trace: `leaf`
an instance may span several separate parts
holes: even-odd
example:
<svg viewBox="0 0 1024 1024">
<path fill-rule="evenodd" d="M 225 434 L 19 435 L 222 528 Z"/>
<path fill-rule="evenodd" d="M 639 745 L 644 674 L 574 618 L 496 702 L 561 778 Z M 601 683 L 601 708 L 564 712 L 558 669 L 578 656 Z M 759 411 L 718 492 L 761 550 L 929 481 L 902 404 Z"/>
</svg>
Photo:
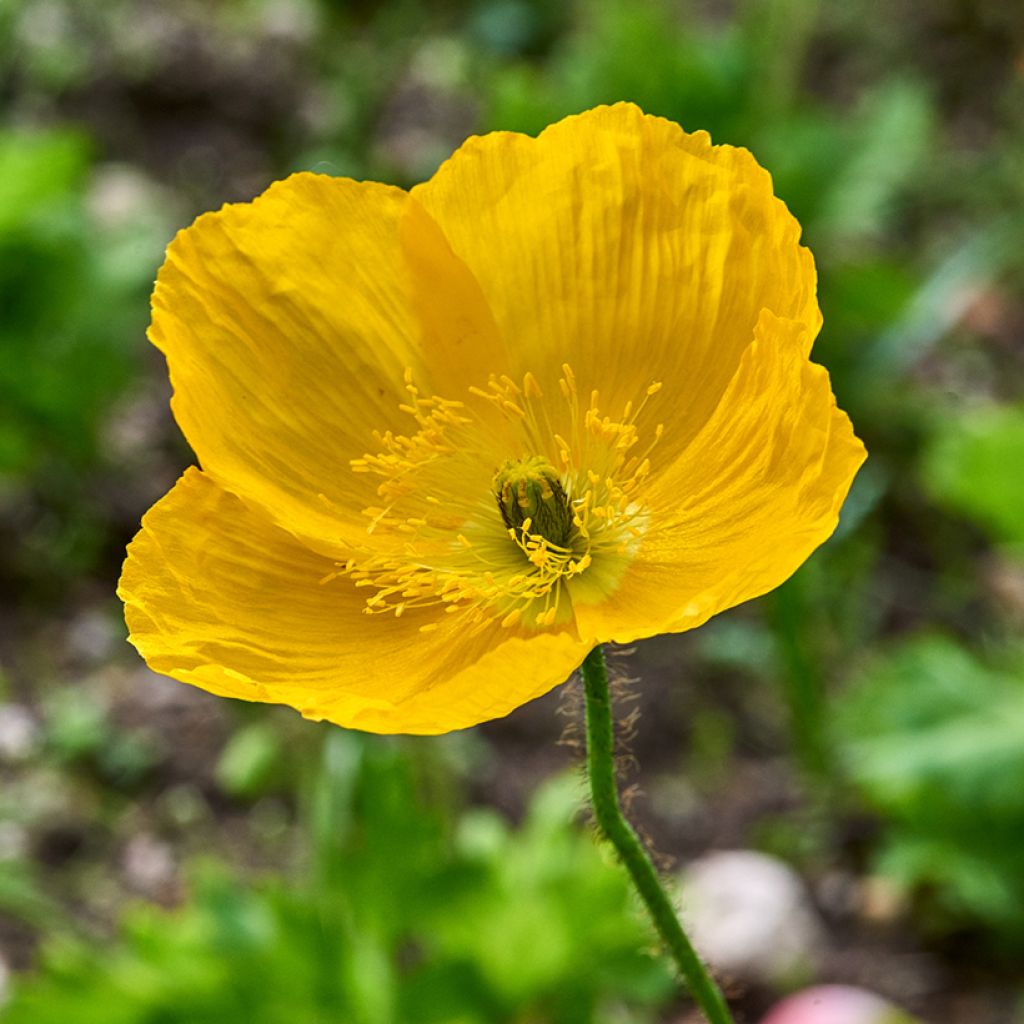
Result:
<svg viewBox="0 0 1024 1024">
<path fill-rule="evenodd" d="M 833 729 L 842 761 L 856 790 L 889 824 L 877 866 L 909 887 L 936 886 L 939 906 L 954 920 L 980 919 L 1024 939 L 1024 877 L 1020 870 L 1020 837 L 1024 832 L 1024 673 L 1019 663 L 996 669 L 982 664 L 950 638 L 928 634 L 910 640 L 865 666 L 835 706 Z"/>
<path fill-rule="evenodd" d="M 926 454 L 923 469 L 926 485 L 938 501 L 976 521 L 997 540 L 1024 547 L 1024 473 L 1019 468 L 1024 465 L 1024 406 L 989 406 L 946 421 Z"/>
</svg>

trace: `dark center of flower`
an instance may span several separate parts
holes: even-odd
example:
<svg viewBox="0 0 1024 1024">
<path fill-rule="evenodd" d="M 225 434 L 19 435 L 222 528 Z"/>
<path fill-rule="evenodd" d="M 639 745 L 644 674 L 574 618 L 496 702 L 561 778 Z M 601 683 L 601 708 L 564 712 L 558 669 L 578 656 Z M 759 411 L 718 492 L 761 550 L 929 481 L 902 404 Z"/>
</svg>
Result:
<svg viewBox="0 0 1024 1024">
<path fill-rule="evenodd" d="M 541 456 L 506 461 L 494 476 L 494 486 L 498 507 L 505 525 L 514 535 L 514 539 L 521 542 L 524 534 L 542 537 L 551 544 L 563 548 L 568 548 L 574 527 L 574 515 L 561 481 L 551 464 Z"/>
</svg>

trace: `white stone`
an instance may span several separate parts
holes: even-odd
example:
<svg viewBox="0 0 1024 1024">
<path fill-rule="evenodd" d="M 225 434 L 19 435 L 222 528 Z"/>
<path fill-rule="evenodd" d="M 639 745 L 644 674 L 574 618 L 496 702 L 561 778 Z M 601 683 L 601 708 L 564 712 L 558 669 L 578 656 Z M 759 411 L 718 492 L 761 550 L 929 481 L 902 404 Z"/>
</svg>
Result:
<svg viewBox="0 0 1024 1024">
<path fill-rule="evenodd" d="M 10 1001 L 11 994 L 11 970 L 3 956 L 0 954 L 0 1008 Z"/>
<path fill-rule="evenodd" d="M 760 853 L 743 850 L 714 852 L 692 863 L 681 876 L 682 915 L 696 949 L 719 972 L 741 980 L 780 985 L 792 984 L 813 977 L 821 948 L 825 941 L 825 930 L 802 879 L 784 862 Z"/>
<path fill-rule="evenodd" d="M 825 985 L 805 990 L 777 1004 L 761 1022 L 761 1024 L 915 1024 L 914 1020 L 886 1000 L 873 993 L 854 987 L 838 985 Z"/>
<path fill-rule="evenodd" d="M 122 858 L 122 866 L 127 884 L 136 891 L 151 898 L 158 898 L 166 887 L 173 883 L 176 871 L 174 856 L 169 846 L 151 835 L 143 833 L 132 838 L 125 849 Z"/>
<path fill-rule="evenodd" d="M 22 705 L 13 703 L 0 705 L 0 761 L 21 762 L 30 757 L 38 747 L 40 736 L 39 725 L 30 710 Z"/>
</svg>

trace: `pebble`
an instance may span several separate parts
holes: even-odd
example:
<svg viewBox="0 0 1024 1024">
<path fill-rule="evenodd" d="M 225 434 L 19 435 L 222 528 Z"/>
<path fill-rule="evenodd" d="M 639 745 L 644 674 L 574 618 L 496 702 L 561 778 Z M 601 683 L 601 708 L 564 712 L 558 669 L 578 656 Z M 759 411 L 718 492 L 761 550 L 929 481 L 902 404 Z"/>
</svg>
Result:
<svg viewBox="0 0 1024 1024">
<path fill-rule="evenodd" d="M 762 1019 L 761 1024 L 916 1024 L 915 1020 L 881 997 L 864 989 L 839 985 L 826 985 L 808 989 L 786 999 L 777 1005 Z"/>
<path fill-rule="evenodd" d="M 682 915 L 695 947 L 716 971 L 737 980 L 787 987 L 813 979 L 825 941 L 825 930 L 802 878 L 780 859 L 752 851 L 716 851 L 690 864 L 681 877 Z"/>
<path fill-rule="evenodd" d="M 174 857 L 169 845 L 146 833 L 131 838 L 122 855 L 122 867 L 126 884 L 135 891 L 151 899 L 162 899 L 175 882 L 176 868 Z"/>
<path fill-rule="evenodd" d="M 39 725 L 31 711 L 23 705 L 12 703 L 0 704 L 0 761 L 11 763 L 19 763 L 29 759 L 37 749 L 41 738 Z"/>
</svg>

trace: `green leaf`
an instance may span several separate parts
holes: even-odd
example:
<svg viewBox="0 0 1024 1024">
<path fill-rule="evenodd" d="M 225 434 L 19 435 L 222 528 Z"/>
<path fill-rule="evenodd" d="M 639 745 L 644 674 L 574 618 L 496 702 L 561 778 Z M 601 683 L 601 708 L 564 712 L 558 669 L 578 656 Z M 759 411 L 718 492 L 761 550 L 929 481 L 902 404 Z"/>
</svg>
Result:
<svg viewBox="0 0 1024 1024">
<path fill-rule="evenodd" d="M 877 866 L 909 887 L 934 887 L 939 908 L 950 922 L 980 920 L 1024 940 L 1024 881 L 1020 868 L 1020 837 L 1024 832 L 1024 669 L 1019 662 L 996 668 L 985 666 L 952 640 L 941 636 L 921 636 L 868 663 L 834 707 L 834 735 L 847 773 L 862 797 L 890 823 Z"/>
<path fill-rule="evenodd" d="M 936 499 L 979 523 L 997 540 L 1024 547 L 1024 473 L 1019 468 L 1024 465 L 1024 406 L 992 406 L 975 410 L 947 421 L 940 429 L 925 458 L 923 470 L 926 484 Z"/>
</svg>

